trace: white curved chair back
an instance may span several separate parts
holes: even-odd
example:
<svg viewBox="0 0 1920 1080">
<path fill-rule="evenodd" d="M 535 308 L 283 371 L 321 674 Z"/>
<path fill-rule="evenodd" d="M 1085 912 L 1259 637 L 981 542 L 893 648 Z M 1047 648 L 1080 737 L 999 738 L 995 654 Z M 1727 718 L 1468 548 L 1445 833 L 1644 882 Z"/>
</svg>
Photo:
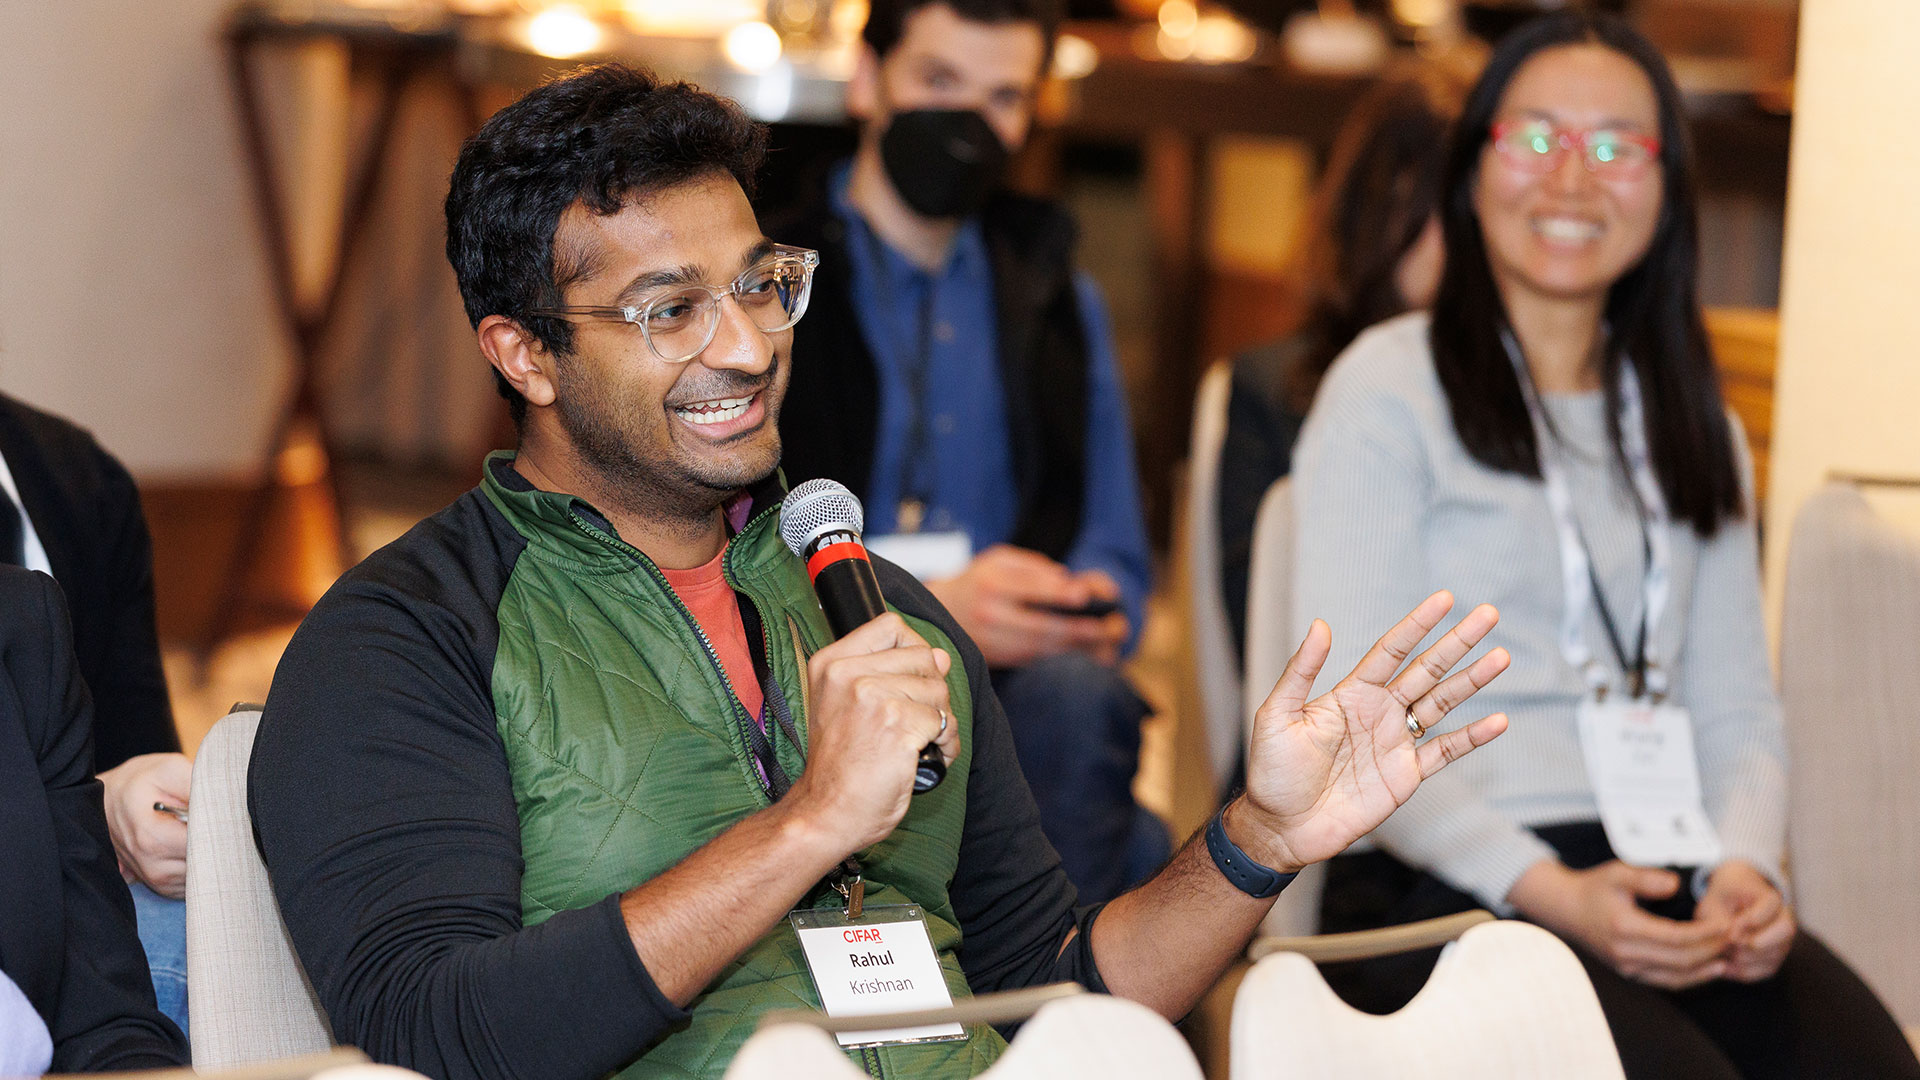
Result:
<svg viewBox="0 0 1920 1080">
<path fill-rule="evenodd" d="M 1219 524 L 1219 471 L 1226 431 L 1231 379 L 1231 362 L 1217 360 L 1202 377 L 1195 400 L 1187 475 L 1186 514 L 1192 648 L 1204 716 L 1210 773 L 1218 796 L 1225 796 L 1241 749 L 1241 666 L 1225 605 L 1222 581 L 1222 554 Z"/>
<path fill-rule="evenodd" d="M 1050 1001 L 1025 1022 L 1003 1056 L 981 1076 L 981 1080 L 1202 1080 L 1202 1071 L 1187 1043 L 1168 1021 L 1139 1003 L 1107 995 L 1082 993 Z M 865 1076 L 825 1030 L 808 1023 L 771 1023 L 758 1030 L 743 1046 L 725 1073 L 725 1080 L 857 1080 Z"/>
<path fill-rule="evenodd" d="M 1920 540 L 1879 517 L 1857 487 L 1832 483 L 1812 496 L 1798 513 L 1790 541 L 1781 647 L 1781 684 L 1790 749 L 1790 845 L 1798 915 L 1874 987 L 1903 1025 L 1920 1025 L 1920 884 L 1920 790 L 1912 784 L 1912 764 L 1920 759 Z"/>
<path fill-rule="evenodd" d="M 817 1027 L 802 1023 L 780 1023 L 766 1026 L 755 1032 L 742 1046 L 724 1073 L 723 1080 L 864 1080 L 868 1073 L 853 1064 L 832 1035 Z"/>
<path fill-rule="evenodd" d="M 1202 1071 L 1187 1042 L 1168 1021 L 1145 1006 L 1126 999 L 1100 994 L 1085 994 L 1044 1005 L 1020 1030 L 1003 1057 L 982 1076 L 984 1080 L 1202 1080 Z"/>
<path fill-rule="evenodd" d="M 247 802 L 247 767 L 261 715 L 257 707 L 232 712 L 214 725 L 196 753 L 191 790 L 186 909 L 191 1046 L 194 1066 L 205 1071 L 324 1052 L 332 1045 L 329 1026 L 292 949 L 255 842 Z"/>
<path fill-rule="evenodd" d="M 1624 1074 L 1605 1018 L 1582 965 L 1571 949 L 1545 930 L 1522 922 L 1504 921 L 1476 925 L 1446 949 L 1425 988 L 1400 1012 L 1380 1018 L 1354 1010 L 1332 993 L 1311 961 L 1296 953 L 1276 953 L 1255 964 L 1234 1000 L 1231 1036 L 1231 1080 L 1369 1080 L 1418 1076 L 1427 1080 L 1519 1080 L 1550 1076 L 1560 1080 L 1623 1080 Z"/>
<path fill-rule="evenodd" d="M 1253 717 L 1277 682 L 1297 642 L 1290 640 L 1292 620 L 1291 597 L 1294 550 L 1292 502 L 1289 479 L 1283 477 L 1270 487 L 1258 506 L 1252 540 L 1247 609 L 1246 676 L 1241 716 L 1245 716 L 1242 744 L 1251 737 Z M 1319 904 L 1324 878 L 1324 864 L 1309 865 L 1281 895 L 1261 926 L 1262 937 L 1301 937 L 1317 933 Z"/>
</svg>

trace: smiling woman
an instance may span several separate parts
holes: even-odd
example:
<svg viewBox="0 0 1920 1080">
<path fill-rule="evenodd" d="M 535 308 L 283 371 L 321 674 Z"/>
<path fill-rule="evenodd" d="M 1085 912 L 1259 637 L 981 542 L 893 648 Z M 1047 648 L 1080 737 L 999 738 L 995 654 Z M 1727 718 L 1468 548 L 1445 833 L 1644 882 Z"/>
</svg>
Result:
<svg viewBox="0 0 1920 1080">
<path fill-rule="evenodd" d="M 1554 931 L 1579 949 L 1631 1079 L 1829 1075 L 1920 1077 L 1920 1066 L 1873 993 L 1815 937 L 1800 931 L 1784 898 L 1786 751 L 1762 625 L 1749 467 L 1724 408 L 1696 297 L 1693 164 L 1676 88 L 1662 58 L 1635 31 L 1613 17 L 1567 13 L 1526 25 L 1500 45 L 1461 113 L 1441 179 L 1445 267 L 1431 315 L 1401 316 L 1361 335 L 1323 380 L 1295 454 L 1295 611 L 1362 625 L 1440 586 L 1499 606 L 1512 669 L 1483 696 L 1513 719 L 1501 749 L 1434 780 L 1373 835 L 1377 850 L 1331 861 L 1321 929 L 1340 933 L 1485 907 L 1508 910 Z M 1330 969 L 1327 980 L 1360 1008 L 1390 1012 L 1419 990 L 1435 952 Z M 1643 766 L 1646 732 L 1682 749 Z M 1378 507 L 1406 506 L 1406 516 L 1383 529 Z"/>
</svg>

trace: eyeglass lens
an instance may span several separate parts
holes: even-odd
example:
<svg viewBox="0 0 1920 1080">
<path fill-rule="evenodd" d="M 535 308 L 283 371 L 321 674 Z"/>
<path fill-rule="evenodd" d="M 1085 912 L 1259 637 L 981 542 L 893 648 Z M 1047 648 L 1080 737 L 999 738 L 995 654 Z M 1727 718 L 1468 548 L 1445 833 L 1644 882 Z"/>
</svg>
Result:
<svg viewBox="0 0 1920 1080">
<path fill-rule="evenodd" d="M 678 363 L 700 353 L 711 340 L 718 323 L 719 305 L 715 290 L 699 286 L 691 286 L 651 299 L 640 319 L 651 347 L 665 360 Z M 717 290 L 722 296 L 729 290 L 750 318 L 763 331 L 774 332 L 792 325 L 798 316 L 810 282 L 806 266 L 798 259 L 778 259 L 752 268 L 727 290 Z"/>
<path fill-rule="evenodd" d="M 1647 147 L 1620 132 L 1604 129 L 1569 133 L 1544 122 L 1518 123 L 1502 130 L 1495 145 L 1514 164 L 1529 171 L 1548 172 L 1558 167 L 1569 143 L 1577 139 L 1588 168 L 1598 172 L 1623 175 L 1636 173 L 1651 161 L 1652 157 Z"/>
</svg>

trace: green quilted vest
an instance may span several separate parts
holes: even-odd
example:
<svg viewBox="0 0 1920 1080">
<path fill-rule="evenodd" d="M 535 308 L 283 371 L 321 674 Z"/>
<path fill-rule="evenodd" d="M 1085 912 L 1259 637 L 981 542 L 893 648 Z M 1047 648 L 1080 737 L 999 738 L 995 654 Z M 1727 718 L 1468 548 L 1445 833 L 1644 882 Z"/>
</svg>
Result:
<svg viewBox="0 0 1920 1080">
<path fill-rule="evenodd" d="M 483 491 L 529 543 L 515 564 L 498 609 L 500 637 L 491 686 L 498 724 L 513 779 L 525 866 L 522 888 L 523 921 L 534 926 L 559 911 L 588 906 L 659 875 L 739 820 L 768 806 L 740 720 L 744 715 L 703 635 L 651 560 L 576 511 L 572 495 L 513 491 L 496 482 L 489 466 Z M 971 994 L 954 954 L 962 938 L 946 890 L 956 868 L 965 808 L 972 712 L 966 673 L 950 640 L 925 621 L 909 619 L 917 632 L 952 655 L 951 711 L 964 747 L 948 783 L 917 797 L 890 838 L 861 853 L 869 905 L 918 903 L 955 999 Z M 784 919 L 722 971 L 689 1006 L 692 1017 L 619 1074 L 621 1079 L 719 1077 L 762 1014 L 774 1008 L 821 1007 L 794 930 Z M 806 731 L 804 658 L 831 640 L 802 564 L 777 536 L 777 507 L 762 507 L 728 547 L 724 575 L 762 613 L 767 657 L 803 739 Z M 978 1027 L 962 1041 L 848 1051 L 870 1074 L 935 1079 L 972 1076 L 996 1059 L 1005 1044 L 990 1028 Z M 790 777 L 803 772 L 805 752 L 781 736 L 775 752 Z M 838 895 L 822 887 L 802 902 L 811 908 L 836 905 Z"/>
</svg>

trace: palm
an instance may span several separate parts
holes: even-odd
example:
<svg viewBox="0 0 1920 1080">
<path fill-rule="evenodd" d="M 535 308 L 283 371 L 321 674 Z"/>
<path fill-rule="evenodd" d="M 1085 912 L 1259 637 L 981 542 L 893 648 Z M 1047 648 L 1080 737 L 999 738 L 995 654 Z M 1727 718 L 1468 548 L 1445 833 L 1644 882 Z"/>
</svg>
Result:
<svg viewBox="0 0 1920 1080">
<path fill-rule="evenodd" d="M 1490 717 L 1419 745 L 1405 722 L 1409 710 L 1429 728 L 1506 668 L 1505 650 L 1494 650 L 1461 673 L 1447 674 L 1497 623 L 1497 613 L 1485 605 L 1471 613 L 1405 671 L 1399 670 L 1405 658 L 1451 608 L 1451 598 L 1443 593 L 1430 598 L 1379 641 L 1355 669 L 1327 693 L 1310 701 L 1304 700 L 1331 646 L 1330 632 L 1318 620 L 1257 716 L 1248 768 L 1248 799 L 1265 819 L 1290 862 L 1301 865 L 1332 857 L 1371 831 L 1411 797 L 1424 778 L 1505 729 L 1505 717 Z"/>
</svg>

